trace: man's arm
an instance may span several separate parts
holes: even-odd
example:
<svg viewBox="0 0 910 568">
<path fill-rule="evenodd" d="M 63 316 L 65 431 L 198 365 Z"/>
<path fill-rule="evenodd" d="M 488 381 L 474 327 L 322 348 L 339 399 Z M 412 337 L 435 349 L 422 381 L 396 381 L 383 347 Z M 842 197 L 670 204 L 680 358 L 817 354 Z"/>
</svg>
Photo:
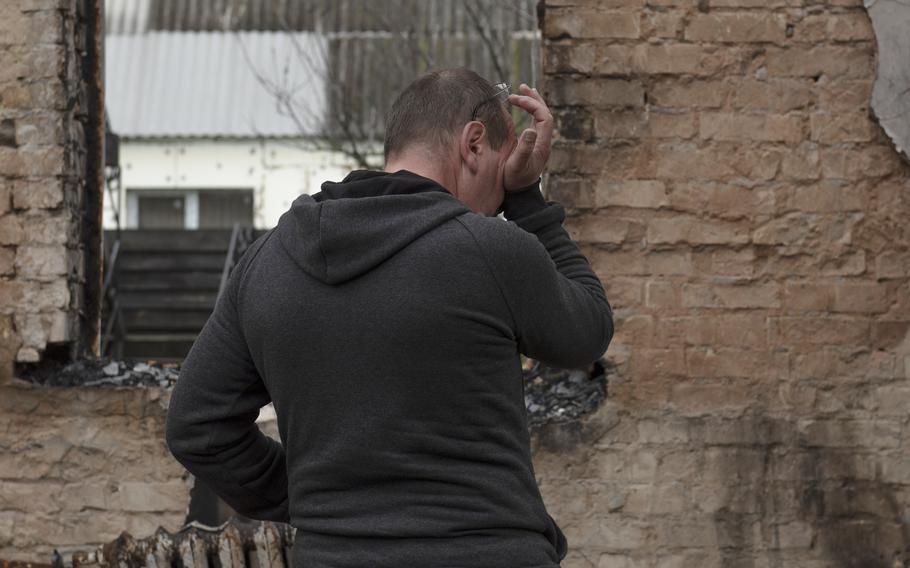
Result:
<svg viewBox="0 0 910 568">
<path fill-rule="evenodd" d="M 253 519 L 288 522 L 288 484 L 285 453 L 281 444 L 264 435 L 255 423 L 259 410 L 271 400 L 263 382 L 253 362 L 241 329 L 237 307 L 237 291 L 242 272 L 241 260 L 230 275 L 224 292 L 181 366 L 179 378 L 172 394 L 166 420 L 166 443 L 176 459 L 238 512 Z"/>
<path fill-rule="evenodd" d="M 498 258 L 493 265 L 514 319 L 521 352 L 544 362 L 569 367 L 580 367 L 597 359 L 606 351 L 614 332 L 612 310 L 600 281 L 579 249 L 563 227 L 566 212 L 560 203 L 546 201 L 540 190 L 540 177 L 549 157 L 554 125 L 552 114 L 538 91 L 522 83 L 519 94 L 510 95 L 510 102 L 530 113 L 534 124 L 523 131 L 504 166 L 503 179 L 505 194 L 501 210 L 513 228 L 504 232 L 503 242 L 492 242 L 492 248 Z"/>
<path fill-rule="evenodd" d="M 600 281 L 579 249 L 563 227 L 566 212 L 560 203 L 544 200 L 538 181 L 526 188 L 506 193 L 502 211 L 509 222 L 506 229 L 484 236 L 492 267 L 513 317 L 520 352 L 548 364 L 571 368 L 582 367 L 596 360 L 606 351 L 614 332 L 612 310 Z"/>
</svg>

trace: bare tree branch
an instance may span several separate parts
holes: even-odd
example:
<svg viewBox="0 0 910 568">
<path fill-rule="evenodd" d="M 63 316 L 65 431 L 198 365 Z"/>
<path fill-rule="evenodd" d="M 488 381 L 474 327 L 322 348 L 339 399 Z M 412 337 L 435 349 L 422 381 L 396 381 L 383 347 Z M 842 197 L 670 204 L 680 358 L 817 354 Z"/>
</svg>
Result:
<svg viewBox="0 0 910 568">
<path fill-rule="evenodd" d="M 494 43 L 493 32 L 486 25 L 481 15 L 478 3 L 474 0 L 464 0 L 464 4 L 465 10 L 470 18 L 475 30 L 479 35 L 487 50 L 497 75 L 501 80 L 508 81 L 510 76 L 505 71 L 500 59 L 500 54 L 502 51 L 502 46 L 496 46 Z"/>
<path fill-rule="evenodd" d="M 274 76 L 269 76 L 252 61 L 238 34 L 245 60 L 257 82 L 274 98 L 280 113 L 289 117 L 301 133 L 310 133 L 316 124 L 318 135 L 305 137 L 310 147 L 342 153 L 362 168 L 378 167 L 374 160 L 383 135 L 385 108 L 395 90 L 409 81 L 424 68 L 432 68 L 439 64 L 434 52 L 440 44 L 439 30 L 419 28 L 415 18 L 421 10 L 432 10 L 436 4 L 423 0 L 391 10 L 387 2 L 362 2 L 357 5 L 370 20 L 368 32 L 337 30 L 324 24 L 337 14 L 333 10 L 352 8 L 347 1 L 300 0 L 297 9 L 312 14 L 312 32 L 320 37 L 321 41 L 303 42 L 299 22 L 289 23 L 281 0 L 273 0 L 270 6 L 272 18 L 287 36 L 294 56 L 283 62 L 275 61 Z M 530 24 L 536 34 L 535 14 L 527 10 L 527 1 L 491 0 L 466 0 L 454 6 L 460 6 L 467 18 L 463 38 L 479 38 L 498 79 L 510 81 L 512 73 L 512 35 L 516 20 Z M 246 2 L 225 0 L 220 20 L 227 31 L 233 30 L 246 15 Z M 313 85 L 324 87 L 325 105 L 315 105 L 299 96 L 300 91 Z M 376 89 L 370 77 L 358 86 L 353 80 L 378 67 L 385 84 Z M 511 18 L 497 29 L 489 14 L 494 10 Z M 291 66 L 301 71 L 309 80 L 295 85 Z"/>
</svg>

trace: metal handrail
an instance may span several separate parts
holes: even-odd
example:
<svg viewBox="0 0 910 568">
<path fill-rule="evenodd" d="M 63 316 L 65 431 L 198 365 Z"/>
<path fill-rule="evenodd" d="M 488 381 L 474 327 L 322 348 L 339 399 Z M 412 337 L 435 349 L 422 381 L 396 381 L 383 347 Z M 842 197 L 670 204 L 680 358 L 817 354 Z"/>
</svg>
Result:
<svg viewBox="0 0 910 568">
<path fill-rule="evenodd" d="M 233 226 L 228 249 L 225 259 L 219 285 L 216 303 L 221 296 L 226 285 L 229 274 L 233 267 L 234 259 L 234 255 L 236 250 L 240 226 L 236 221 Z"/>
<path fill-rule="evenodd" d="M 221 296 L 226 286 L 231 271 L 240 257 L 241 257 L 252 241 L 253 231 L 253 227 L 242 227 L 239 222 L 234 222 L 228 249 L 223 267 L 217 296 L 216 303 Z"/>
<path fill-rule="evenodd" d="M 113 355 L 114 358 L 119 359 L 123 358 L 123 345 L 126 334 L 126 327 L 118 297 L 114 297 L 110 311 L 109 319 L 102 337 L 102 355 L 109 355 L 106 351 L 110 345 L 110 340 L 113 339 L 115 353 Z M 114 334 L 114 326 L 118 326 Z"/>
<path fill-rule="evenodd" d="M 119 254 L 121 243 L 119 238 L 117 238 L 112 247 L 109 257 L 104 260 L 108 261 L 105 263 L 108 268 L 105 273 L 105 277 L 102 288 L 102 297 L 106 296 L 113 282 L 113 270 L 116 265 Z"/>
<path fill-rule="evenodd" d="M 105 250 L 105 276 L 102 288 L 102 300 L 108 307 L 108 320 L 100 339 L 100 351 L 102 356 L 108 355 L 112 339 L 116 350 L 115 357 L 122 358 L 123 350 L 123 345 L 127 332 L 126 324 L 124 319 L 117 292 L 116 275 L 119 270 L 119 259 L 121 247 L 119 236 L 112 245 L 110 255 Z"/>
</svg>

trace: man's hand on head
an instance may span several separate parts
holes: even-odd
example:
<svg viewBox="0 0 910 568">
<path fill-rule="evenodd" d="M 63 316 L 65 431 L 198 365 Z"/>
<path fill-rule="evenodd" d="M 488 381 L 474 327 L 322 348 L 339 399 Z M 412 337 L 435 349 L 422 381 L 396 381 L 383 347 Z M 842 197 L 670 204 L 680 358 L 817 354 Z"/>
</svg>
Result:
<svg viewBox="0 0 910 568">
<path fill-rule="evenodd" d="M 519 137 L 515 147 L 504 165 L 503 186 L 506 191 L 512 191 L 527 187 L 536 181 L 541 176 L 549 157 L 554 126 L 553 116 L 539 92 L 523 83 L 519 87 L 519 94 L 509 94 L 509 102 L 523 109 L 531 115 L 533 122 L 532 126 L 524 130 Z"/>
</svg>

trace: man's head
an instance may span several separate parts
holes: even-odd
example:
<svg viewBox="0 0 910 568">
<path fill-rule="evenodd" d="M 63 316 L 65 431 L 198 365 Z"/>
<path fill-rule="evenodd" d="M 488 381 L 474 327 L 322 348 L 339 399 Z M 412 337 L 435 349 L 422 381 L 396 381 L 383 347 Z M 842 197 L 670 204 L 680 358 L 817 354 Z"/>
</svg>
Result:
<svg viewBox="0 0 910 568">
<path fill-rule="evenodd" d="M 401 92 L 387 115 L 384 151 L 387 171 L 392 171 L 399 165 L 404 169 L 417 169 L 413 164 L 425 163 L 439 173 L 433 179 L 443 178 L 445 187 L 476 211 L 493 215 L 501 202 L 503 195 L 503 166 L 516 142 L 513 121 L 490 83 L 472 71 L 462 67 L 435 70 L 422 75 Z"/>
</svg>

